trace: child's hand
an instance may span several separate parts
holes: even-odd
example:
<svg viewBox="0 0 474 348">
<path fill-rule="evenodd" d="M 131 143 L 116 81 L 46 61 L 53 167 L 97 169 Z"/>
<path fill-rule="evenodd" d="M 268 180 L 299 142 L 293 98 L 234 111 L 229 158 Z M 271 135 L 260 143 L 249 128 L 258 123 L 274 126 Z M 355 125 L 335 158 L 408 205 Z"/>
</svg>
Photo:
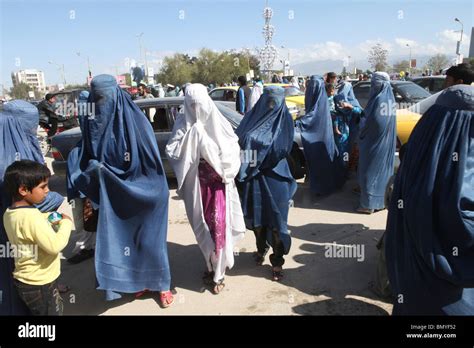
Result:
<svg viewBox="0 0 474 348">
<path fill-rule="evenodd" d="M 70 217 L 67 215 L 63 213 L 61 213 L 62 217 L 62 219 L 67 219 L 71 221 L 72 221 L 71 217 Z"/>
</svg>

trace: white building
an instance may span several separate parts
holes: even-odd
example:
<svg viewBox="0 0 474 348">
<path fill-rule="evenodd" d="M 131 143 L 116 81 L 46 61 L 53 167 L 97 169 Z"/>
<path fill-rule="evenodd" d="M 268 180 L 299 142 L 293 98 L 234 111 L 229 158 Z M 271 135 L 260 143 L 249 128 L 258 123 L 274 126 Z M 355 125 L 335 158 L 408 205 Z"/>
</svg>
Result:
<svg viewBox="0 0 474 348">
<path fill-rule="evenodd" d="M 35 88 L 40 91 L 46 91 L 46 87 L 45 83 L 44 74 L 42 71 L 34 69 L 28 69 L 24 70 L 21 70 L 15 73 L 13 71 L 11 75 L 13 84 L 15 86 L 20 83 L 25 83 Z"/>
</svg>

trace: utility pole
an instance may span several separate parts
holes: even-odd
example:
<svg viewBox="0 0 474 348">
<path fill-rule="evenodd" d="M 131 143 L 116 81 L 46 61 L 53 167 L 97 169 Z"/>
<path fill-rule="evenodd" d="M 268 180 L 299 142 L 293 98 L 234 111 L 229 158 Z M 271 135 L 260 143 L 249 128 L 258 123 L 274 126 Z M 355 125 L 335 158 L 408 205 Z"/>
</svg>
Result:
<svg viewBox="0 0 474 348">
<path fill-rule="evenodd" d="M 460 23 L 461 25 L 461 34 L 460 39 L 457 43 L 456 53 L 458 57 L 457 62 L 458 60 L 458 64 L 462 63 L 461 58 L 460 47 L 462 42 L 463 32 L 463 23 L 457 18 L 455 18 L 455 21 Z"/>
</svg>

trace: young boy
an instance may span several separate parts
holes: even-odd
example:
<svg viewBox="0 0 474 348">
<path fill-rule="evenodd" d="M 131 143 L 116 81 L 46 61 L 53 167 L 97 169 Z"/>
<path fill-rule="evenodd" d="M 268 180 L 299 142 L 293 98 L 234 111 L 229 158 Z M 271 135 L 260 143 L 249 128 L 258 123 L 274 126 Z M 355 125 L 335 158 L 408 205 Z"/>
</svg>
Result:
<svg viewBox="0 0 474 348">
<path fill-rule="evenodd" d="M 47 167 L 37 162 L 28 160 L 13 162 L 6 170 L 4 177 L 4 185 L 6 190 L 12 197 L 12 205 L 6 211 L 3 217 L 4 226 L 10 244 L 16 252 L 15 257 L 14 282 L 20 297 L 30 310 L 32 315 L 63 315 L 63 301 L 59 293 L 56 281 L 60 274 L 60 260 L 59 253 L 68 243 L 72 227 L 72 220 L 66 215 L 62 213 L 62 220 L 57 222 L 58 228 L 56 233 L 48 219 L 48 213 L 42 214 L 34 205 L 42 202 L 49 192 L 48 181 L 51 174 Z"/>
</svg>

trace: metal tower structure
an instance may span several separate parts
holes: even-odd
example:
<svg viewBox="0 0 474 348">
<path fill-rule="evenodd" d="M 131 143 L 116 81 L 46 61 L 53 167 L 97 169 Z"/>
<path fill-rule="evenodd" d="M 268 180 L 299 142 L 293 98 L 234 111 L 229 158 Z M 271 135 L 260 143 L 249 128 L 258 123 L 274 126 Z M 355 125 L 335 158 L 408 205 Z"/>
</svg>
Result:
<svg viewBox="0 0 474 348">
<path fill-rule="evenodd" d="M 263 16 L 265 20 L 265 24 L 262 31 L 265 41 L 265 46 L 261 49 L 258 50 L 261 64 L 262 64 L 264 72 L 267 74 L 267 77 L 270 77 L 272 67 L 277 56 L 278 52 L 276 48 L 272 43 L 272 39 L 275 32 L 274 26 L 270 24 L 271 19 L 273 15 L 273 11 L 268 5 L 268 0 L 266 0 L 266 4 L 263 12 Z"/>
</svg>

